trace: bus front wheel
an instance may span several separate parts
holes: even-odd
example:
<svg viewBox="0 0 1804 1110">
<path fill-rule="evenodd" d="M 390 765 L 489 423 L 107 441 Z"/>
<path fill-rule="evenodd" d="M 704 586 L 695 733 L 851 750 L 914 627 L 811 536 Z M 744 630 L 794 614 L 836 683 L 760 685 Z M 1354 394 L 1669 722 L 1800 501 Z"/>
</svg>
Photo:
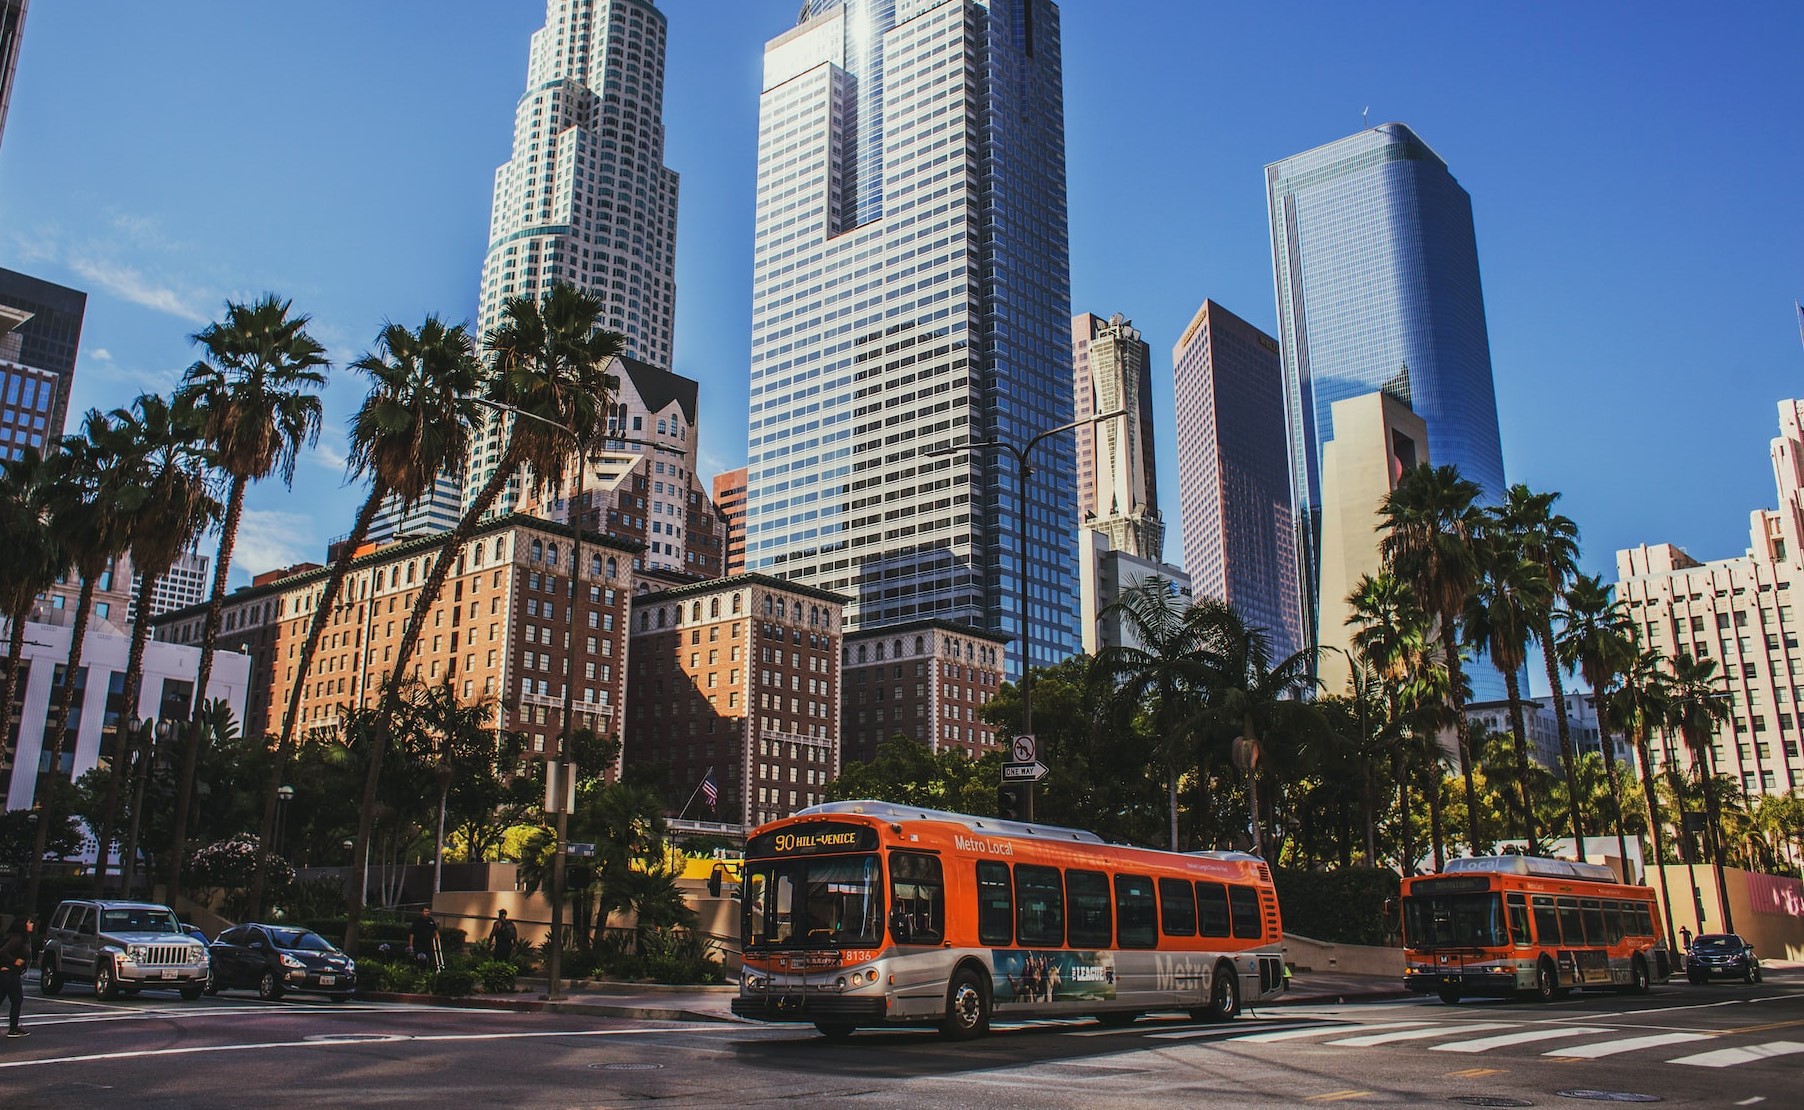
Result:
<svg viewBox="0 0 1804 1110">
<path fill-rule="evenodd" d="M 990 1000 L 983 981 L 974 971 L 967 967 L 955 973 L 948 992 L 946 1017 L 940 1027 L 942 1034 L 951 1039 L 966 1040 L 981 1036 L 987 1032 L 990 1024 Z"/>
<path fill-rule="evenodd" d="M 1438 996 L 1441 1002 L 1445 1004 L 1452 1005 L 1459 1003 L 1462 997 L 1461 991 L 1457 988 L 1451 987 L 1441 987 L 1438 992 Z"/>
<path fill-rule="evenodd" d="M 1208 1006 L 1189 1010 L 1189 1016 L 1195 1021 L 1221 1022 L 1230 1021 L 1238 1015 L 1240 1008 L 1239 991 L 1237 974 L 1233 966 L 1225 962 L 1218 965 L 1212 978 L 1211 1000 Z"/>
<path fill-rule="evenodd" d="M 1639 994 L 1648 993 L 1650 981 L 1649 973 L 1645 963 L 1639 956 L 1632 961 L 1631 974 L 1630 993 Z"/>
<path fill-rule="evenodd" d="M 1559 992 L 1556 965 L 1549 959 L 1544 957 L 1538 962 L 1534 996 L 1540 1003 L 1549 1003 L 1557 997 Z"/>
<path fill-rule="evenodd" d="M 857 1027 L 853 1024 L 840 1022 L 822 1021 L 817 1020 L 814 1024 L 819 1032 L 829 1041 L 843 1041 L 850 1037 Z"/>
</svg>

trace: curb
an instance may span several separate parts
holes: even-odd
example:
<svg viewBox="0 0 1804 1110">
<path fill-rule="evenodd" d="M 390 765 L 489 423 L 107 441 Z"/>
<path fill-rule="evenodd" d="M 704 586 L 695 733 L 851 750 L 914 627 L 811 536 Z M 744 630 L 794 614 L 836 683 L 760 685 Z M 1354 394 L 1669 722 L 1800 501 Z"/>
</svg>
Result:
<svg viewBox="0 0 1804 1110">
<path fill-rule="evenodd" d="M 365 1001 L 390 1002 L 464 1009 L 478 1009 L 525 1013 L 552 1013 L 645 1020 L 727 1023 L 739 1020 L 720 1013 L 672 1007 L 595 1003 L 583 1001 L 548 1001 L 541 999 L 512 999 L 483 996 L 452 997 L 439 995 L 390 992 L 358 992 L 357 998 Z"/>
</svg>

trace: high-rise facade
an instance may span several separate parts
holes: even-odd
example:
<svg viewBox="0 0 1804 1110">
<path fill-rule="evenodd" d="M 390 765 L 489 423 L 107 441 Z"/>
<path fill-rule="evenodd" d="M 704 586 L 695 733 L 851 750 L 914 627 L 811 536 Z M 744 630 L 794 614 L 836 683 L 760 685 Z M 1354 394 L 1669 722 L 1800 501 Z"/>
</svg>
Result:
<svg viewBox="0 0 1804 1110">
<path fill-rule="evenodd" d="M 1277 341 L 1219 305 L 1206 299 L 1172 351 L 1184 560 L 1195 594 L 1229 603 L 1245 622 L 1264 631 L 1274 661 L 1286 658 L 1303 646 L 1293 508 L 1285 437 L 1284 396 Z"/>
<path fill-rule="evenodd" d="M 1403 123 L 1388 123 L 1277 162 L 1266 167 L 1280 345 L 1307 631 L 1313 639 L 1318 606 L 1322 453 L 1335 434 L 1331 410 L 1337 401 L 1380 389 L 1406 402 L 1427 424 L 1430 455 L 1480 485 L 1486 498 L 1502 497 L 1505 482 L 1471 200 L 1440 157 Z M 1502 679 L 1491 668 L 1474 667 L 1475 697 L 1502 696 Z"/>
<path fill-rule="evenodd" d="M 0 267 L 0 458 L 17 458 L 27 447 L 43 451 L 64 432 L 85 311 L 86 293 Z"/>
<path fill-rule="evenodd" d="M 1019 445 L 1073 419 L 1069 340 L 1069 286 L 1059 9 L 1047 0 L 808 0 L 796 27 L 765 45 L 756 206 L 746 568 L 845 594 L 847 621 L 858 630 L 932 618 L 1001 633 L 1015 642 L 1009 671 L 1020 674 L 1019 602 L 1028 595 L 1032 664 L 1049 665 L 1076 650 L 1076 456 L 1070 435 L 1050 436 L 1035 452 L 1025 494 L 1013 458 L 997 449 L 962 449 L 975 440 Z M 1026 567 L 1017 552 L 1025 529 Z"/>
<path fill-rule="evenodd" d="M 11 97 L 25 18 L 29 0 L 0 0 L 0 140 L 3 140 L 5 124 Z"/>
<path fill-rule="evenodd" d="M 482 274 L 478 329 L 482 337 L 499 324 L 505 301 L 516 296 L 539 297 L 554 284 L 570 284 L 602 299 L 604 326 L 625 336 L 625 355 L 657 367 L 672 366 L 678 176 L 664 165 L 663 93 L 667 20 L 650 0 L 547 0 L 546 25 L 532 35 L 526 89 L 517 106 L 512 156 L 496 170 L 488 248 Z M 507 421 L 490 418 L 463 477 L 463 505 L 470 504 L 500 458 Z M 495 505 L 496 514 L 513 509 L 522 489 L 516 476 Z"/>
<path fill-rule="evenodd" d="M 1079 514 L 1085 527 L 1107 533 L 1113 549 L 1156 561 L 1163 555 L 1164 525 L 1158 506 L 1153 427 L 1153 404 L 1149 348 L 1138 330 L 1119 313 L 1106 320 L 1085 312 L 1072 319 L 1072 349 L 1075 373 L 1074 418 L 1079 419 L 1120 411 L 1125 416 L 1075 428 Z"/>
<path fill-rule="evenodd" d="M 712 480 L 713 498 L 718 515 L 724 527 L 726 550 L 725 572 L 730 575 L 742 573 L 745 563 L 745 525 L 747 468 L 739 467 L 716 475 Z"/>
</svg>

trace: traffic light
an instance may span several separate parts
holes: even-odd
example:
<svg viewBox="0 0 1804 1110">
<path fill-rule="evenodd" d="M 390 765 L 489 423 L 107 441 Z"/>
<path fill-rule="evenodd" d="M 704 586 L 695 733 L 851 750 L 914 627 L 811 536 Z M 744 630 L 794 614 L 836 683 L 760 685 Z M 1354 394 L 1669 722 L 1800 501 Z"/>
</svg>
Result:
<svg viewBox="0 0 1804 1110">
<path fill-rule="evenodd" d="M 1000 785 L 998 795 L 998 814 L 1002 819 L 1019 821 L 1028 819 L 1027 800 L 1027 791 L 1032 788 L 1027 784 L 1012 783 Z"/>
</svg>

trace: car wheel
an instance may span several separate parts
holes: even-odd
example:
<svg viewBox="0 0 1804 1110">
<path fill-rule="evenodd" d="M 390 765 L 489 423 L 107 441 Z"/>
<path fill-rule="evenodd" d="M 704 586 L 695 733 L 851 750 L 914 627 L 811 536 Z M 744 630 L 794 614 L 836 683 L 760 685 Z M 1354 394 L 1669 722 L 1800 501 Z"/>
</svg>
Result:
<svg viewBox="0 0 1804 1110">
<path fill-rule="evenodd" d="M 818 1031 L 827 1039 L 831 1041 L 843 1041 L 849 1038 L 856 1029 L 856 1025 L 851 1023 L 818 1020 L 814 1022 Z"/>
<path fill-rule="evenodd" d="M 1705 981 L 1705 977 L 1696 972 L 1688 972 L 1688 981 L 1694 985 L 1702 985 Z"/>
<path fill-rule="evenodd" d="M 1535 986 L 1533 993 L 1536 1000 L 1542 1003 L 1549 1003 L 1557 997 L 1559 992 L 1558 984 L 1557 969 L 1552 960 L 1544 957 L 1538 962 Z"/>
<path fill-rule="evenodd" d="M 1448 1005 L 1453 1005 L 1459 1003 L 1462 997 L 1462 993 L 1458 988 L 1450 987 L 1443 987 L 1438 992 L 1438 996 L 1441 1002 Z"/>
<path fill-rule="evenodd" d="M 1744 965 L 1743 979 L 1744 983 L 1751 984 L 1757 982 L 1757 974 L 1755 969 L 1751 963 Z"/>
<path fill-rule="evenodd" d="M 215 996 L 218 994 L 220 987 L 216 977 L 210 975 L 204 988 L 204 993 L 209 996 Z"/>
<path fill-rule="evenodd" d="M 951 1039 L 960 1040 L 972 1039 L 987 1034 L 990 1022 L 990 1000 L 984 981 L 968 967 L 956 972 L 948 991 L 946 1016 L 940 1026 L 942 1034 Z"/>
<path fill-rule="evenodd" d="M 40 970 L 40 993 L 45 996 L 55 996 L 62 991 L 65 981 L 64 977 L 54 964 L 45 961 Z"/>
<path fill-rule="evenodd" d="M 110 962 L 102 960 L 96 963 L 93 979 L 94 991 L 96 998 L 105 1001 L 110 1001 L 116 998 L 118 994 L 118 988 L 115 980 Z"/>
<path fill-rule="evenodd" d="M 258 981 L 257 992 L 259 998 L 266 1001 L 278 1001 L 283 995 L 282 983 L 273 970 L 265 970 Z"/>
<path fill-rule="evenodd" d="M 1632 960 L 1630 992 L 1636 994 L 1645 994 L 1649 991 L 1650 978 L 1646 964 L 1639 956 Z"/>
<path fill-rule="evenodd" d="M 1219 1022 L 1231 1021 L 1238 1015 L 1240 1008 L 1238 979 L 1232 965 L 1224 961 L 1218 965 L 1212 978 L 1211 999 L 1209 1005 L 1187 1011 L 1193 1021 Z"/>
<path fill-rule="evenodd" d="M 1753 970 L 1753 982 L 1757 984 L 1763 982 L 1763 969 L 1756 963 Z"/>
<path fill-rule="evenodd" d="M 179 994 L 183 1000 L 191 1002 L 199 1000 L 203 994 L 204 988 L 201 987 L 181 988 Z"/>
</svg>

